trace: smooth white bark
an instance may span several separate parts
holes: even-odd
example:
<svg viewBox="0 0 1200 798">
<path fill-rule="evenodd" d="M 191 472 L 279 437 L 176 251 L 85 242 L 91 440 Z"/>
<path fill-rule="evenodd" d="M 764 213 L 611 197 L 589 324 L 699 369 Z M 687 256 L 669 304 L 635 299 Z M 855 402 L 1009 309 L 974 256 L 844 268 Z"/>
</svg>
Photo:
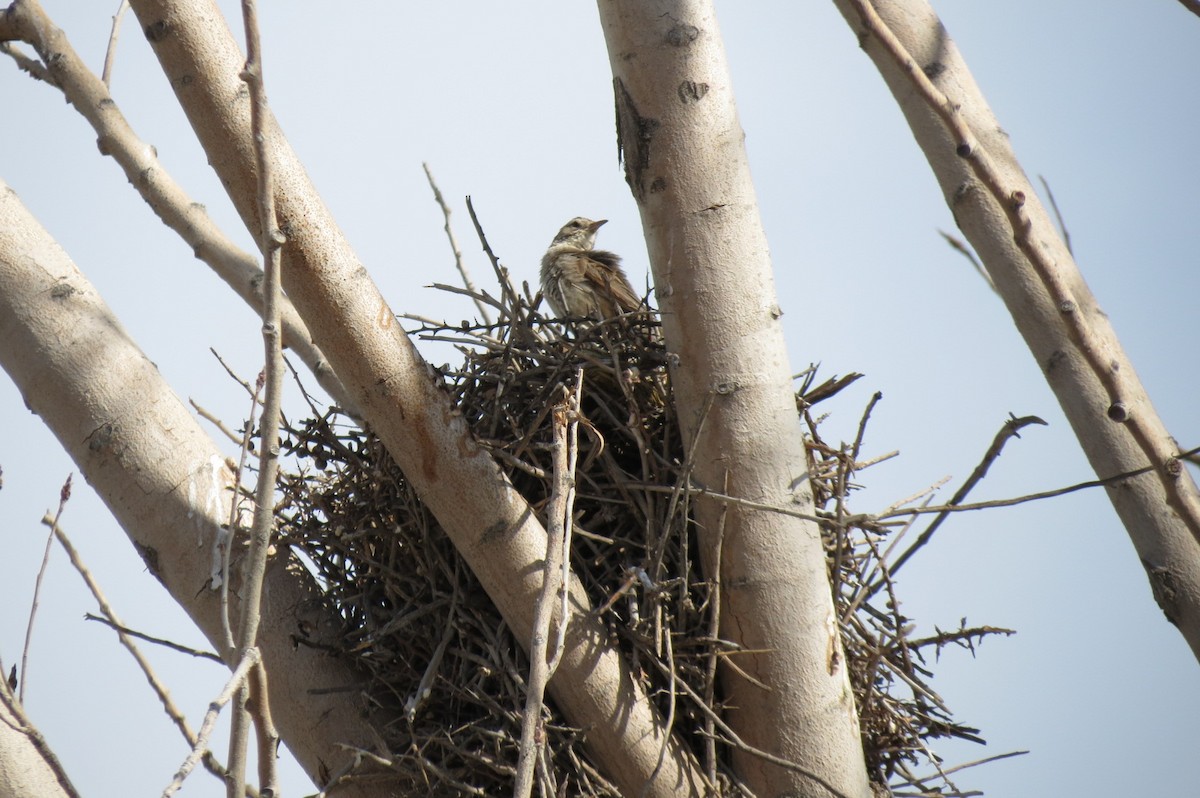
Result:
<svg viewBox="0 0 1200 798">
<path fill-rule="evenodd" d="M 112 157 L 123 170 L 129 182 L 164 223 L 178 234 L 208 266 L 257 312 L 261 312 L 263 272 L 254 258 L 234 245 L 213 222 L 202 205 L 193 201 L 160 162 L 154 148 L 139 139 L 100 79 L 83 62 L 61 29 L 57 28 L 36 0 L 14 3 L 0 22 L 0 32 L 28 43 L 38 52 L 56 86 L 96 131 L 101 152 Z M 281 308 L 284 342 L 302 360 L 329 395 L 352 415 L 357 413 L 290 302 L 284 299 Z"/>
<path fill-rule="evenodd" d="M 767 243 L 761 224 L 724 51 L 712 4 L 703 0 L 599 0 L 614 78 L 619 132 L 628 181 L 641 211 L 668 346 L 678 359 L 671 376 L 686 441 L 703 425 L 692 451 L 696 481 L 713 490 L 764 504 L 812 513 L 802 430 L 795 404 Z M 718 534 L 724 533 L 720 560 L 722 636 L 746 649 L 732 658 L 764 688 L 727 667 L 723 682 L 729 701 L 728 722 L 748 744 L 796 763 L 818 779 L 747 754 L 735 754 L 735 769 L 757 795 L 825 795 L 869 795 L 856 712 L 835 618 L 820 531 L 812 521 L 708 501 L 699 502 L 700 535 L 710 575 L 714 572 Z"/>
<path fill-rule="evenodd" d="M 1106 490 L 1148 573 L 1154 598 L 1200 659 L 1200 492 L 1177 456 L 1180 450 L 1163 425 L 1114 332 L 1018 162 L 1009 141 L 940 20 L 925 0 L 879 0 L 871 5 L 912 60 L 912 68 L 929 77 L 970 133 L 970 141 L 953 133 L 930 99 L 917 90 L 917 79 L 884 45 L 886 41 L 868 31 L 869 10 L 850 0 L 835 1 L 895 97 L 935 175 L 957 223 L 982 260 L 1021 333 L 1054 392 L 1098 478 L 1148 469 L 1146 474 L 1112 483 Z"/>
<path fill-rule="evenodd" d="M 266 120 L 266 134 L 273 159 L 279 226 L 289 239 L 283 250 L 284 287 L 356 405 L 458 548 L 520 641 L 529 639 L 547 535 L 530 508 L 485 451 L 479 448 L 439 381 L 414 348 L 320 198 L 274 120 Z M 569 721 L 589 729 L 586 742 L 605 774 L 630 795 L 673 795 L 694 792 L 702 781 L 695 760 L 669 735 L 597 619 L 588 615 L 588 602 L 575 582 L 566 653 L 549 689 Z M 218 9 L 208 0 L 134 0 L 131 5 L 210 161 L 251 233 L 260 236 L 248 102 L 238 75 L 243 59 Z M 668 753 L 659 766 L 659 753 L 665 744 Z"/>
<path fill-rule="evenodd" d="M 0 181 L 0 364 L 17 385 L 28 407 L 46 423 L 125 530 L 150 570 L 220 651 L 223 637 L 218 592 L 211 587 L 217 543 L 230 516 L 233 475 L 223 456 L 62 249 L 25 209 L 14 192 Z M 317 646 L 296 645 L 297 630 L 308 630 L 314 642 L 335 641 L 339 621 L 322 608 L 318 589 L 303 569 L 283 556 L 270 564 L 265 578 L 260 647 L 271 678 L 273 715 L 291 751 L 314 779 L 340 770 L 349 758 L 340 743 L 370 748 L 375 740 L 367 725 L 363 678 Z M 388 790 L 370 785 L 350 790 L 347 795 L 386 797 Z M 239 605 L 232 589 L 230 613 L 236 617 Z"/>
</svg>

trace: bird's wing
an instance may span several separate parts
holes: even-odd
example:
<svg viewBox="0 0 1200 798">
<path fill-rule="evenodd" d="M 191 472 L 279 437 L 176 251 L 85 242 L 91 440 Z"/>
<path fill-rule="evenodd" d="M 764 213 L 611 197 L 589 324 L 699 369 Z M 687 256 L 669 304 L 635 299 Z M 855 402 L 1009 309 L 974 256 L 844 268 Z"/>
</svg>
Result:
<svg viewBox="0 0 1200 798">
<path fill-rule="evenodd" d="M 636 294 L 620 266 L 620 258 L 614 253 L 602 250 L 587 251 L 586 256 L 602 268 L 585 270 L 585 275 L 597 284 L 602 296 L 611 296 L 617 306 L 610 311 L 603 314 L 609 316 L 635 311 L 642 306 L 641 298 Z"/>
</svg>

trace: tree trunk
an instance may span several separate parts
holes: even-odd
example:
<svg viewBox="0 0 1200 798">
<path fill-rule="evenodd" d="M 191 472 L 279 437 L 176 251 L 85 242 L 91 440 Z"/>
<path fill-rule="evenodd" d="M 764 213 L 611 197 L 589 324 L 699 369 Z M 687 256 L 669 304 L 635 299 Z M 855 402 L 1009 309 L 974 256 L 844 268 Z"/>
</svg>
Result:
<svg viewBox="0 0 1200 798">
<path fill-rule="evenodd" d="M 601 0 L 599 6 L 614 76 L 619 138 L 629 184 L 641 210 L 668 347 L 678 360 L 671 374 L 685 441 L 692 441 L 695 481 L 712 491 L 812 515 L 802 428 L 797 413 L 767 244 L 761 225 L 719 30 L 711 4 L 702 0 Z M 741 646 L 722 676 L 730 707 L 728 721 L 747 744 L 800 765 L 792 770 L 747 753 L 736 754 L 736 770 L 757 795 L 869 795 L 856 712 L 840 642 L 820 531 L 813 521 L 706 499 L 699 501 L 699 532 L 709 575 L 721 579 L 721 636 Z"/>
</svg>

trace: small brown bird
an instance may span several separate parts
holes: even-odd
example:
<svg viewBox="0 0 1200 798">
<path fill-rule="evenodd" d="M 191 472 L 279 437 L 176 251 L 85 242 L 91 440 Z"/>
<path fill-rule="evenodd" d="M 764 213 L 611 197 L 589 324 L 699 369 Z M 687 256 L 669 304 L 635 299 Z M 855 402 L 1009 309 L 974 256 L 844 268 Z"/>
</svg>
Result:
<svg viewBox="0 0 1200 798">
<path fill-rule="evenodd" d="M 542 260 L 540 275 L 543 295 L 556 315 L 560 317 L 583 317 L 600 321 L 639 309 L 643 305 L 620 266 L 620 258 L 612 252 L 593 249 L 598 229 L 608 220 L 593 221 L 582 217 L 576 217 L 563 226 L 554 238 Z"/>
</svg>

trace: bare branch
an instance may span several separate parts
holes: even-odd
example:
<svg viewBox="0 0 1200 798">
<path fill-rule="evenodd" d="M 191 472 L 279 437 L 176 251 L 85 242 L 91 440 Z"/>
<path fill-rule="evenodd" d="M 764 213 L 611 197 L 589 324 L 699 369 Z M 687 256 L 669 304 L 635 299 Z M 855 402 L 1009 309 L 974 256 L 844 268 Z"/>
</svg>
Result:
<svg viewBox="0 0 1200 798">
<path fill-rule="evenodd" d="M 262 272 L 253 257 L 238 248 L 211 220 L 203 205 L 191 199 L 158 159 L 154 148 L 138 138 L 103 82 L 88 69 L 67 38 L 35 0 L 11 4 L 7 14 L 0 16 L 0 39 L 6 35 L 28 43 L 41 56 L 44 65 L 37 64 L 6 45 L 6 51 L 27 71 L 62 89 L 66 98 L 95 129 L 101 152 L 114 158 L 154 213 L 191 247 L 196 257 L 202 260 L 248 304 L 256 310 L 262 306 Z M 284 341 L 310 369 L 323 389 L 340 405 L 357 417 L 354 403 L 340 383 L 290 302 L 284 299 L 282 308 Z"/>
<path fill-rule="evenodd" d="M 130 629 L 121 622 L 77 550 L 55 518 L 46 515 L 41 522 L 49 527 L 92 594 L 104 617 L 100 617 L 89 614 L 85 617 L 105 624 L 117 632 L 118 640 L 129 652 L 147 680 L 167 715 L 176 726 L 190 747 L 196 747 L 197 739 L 182 711 L 176 706 L 167 689 L 158 678 L 149 662 L 143 655 L 131 638 L 137 637 L 193 656 L 210 659 L 222 664 L 222 660 L 214 654 L 195 650 L 164 640 L 148 636 Z M 206 769 L 222 781 L 228 771 L 206 750 L 201 760 Z M 254 798 L 259 794 L 257 790 L 247 788 L 245 795 Z"/>
<path fill-rule="evenodd" d="M 996 435 L 981 461 L 968 478 L 945 506 L 950 509 L 961 504 L 963 500 L 986 475 L 991 466 L 1000 455 L 1008 440 L 1020 437 L 1019 433 L 1022 428 L 1034 424 L 1046 425 L 1048 423 L 1036 416 L 1029 416 L 1018 418 L 1012 414 Z M 911 556 L 928 543 L 936 531 L 949 515 L 950 510 L 946 509 L 939 513 L 917 540 L 892 563 L 887 570 L 894 576 Z M 869 591 L 869 595 L 873 595 L 880 587 L 880 583 L 876 583 Z"/>
<path fill-rule="evenodd" d="M 28 680 L 28 670 L 27 666 L 34 624 L 38 608 L 42 584 L 47 569 L 54 536 L 52 531 L 47 540 L 41 564 L 36 577 L 34 591 L 22 651 L 19 681 L 19 694 L 18 699 L 23 705 L 25 698 L 25 691 Z M 72 475 L 69 474 L 60 492 L 60 500 L 57 512 L 54 517 L 55 523 L 60 519 L 71 494 Z"/>
<path fill-rule="evenodd" d="M 492 324 L 492 319 L 486 307 L 483 303 L 467 269 L 462 253 L 450 222 L 451 210 L 435 181 L 429 166 L 423 162 L 422 166 L 436 201 L 443 214 L 445 232 L 454 257 L 456 267 L 460 274 L 466 291 L 473 299 L 481 315 L 481 319 L 488 324 Z"/>
<path fill-rule="evenodd" d="M 101 80 L 106 88 L 111 88 L 111 75 L 115 60 L 116 48 L 122 19 L 129 6 L 129 0 L 120 0 L 120 4 L 113 18 L 113 22 L 102 71 Z"/>
<path fill-rule="evenodd" d="M 262 327 L 265 365 L 262 379 L 264 394 L 258 478 L 249 550 L 243 563 L 241 594 L 243 600 L 238 634 L 237 657 L 258 660 L 257 639 L 265 569 L 275 521 L 275 494 L 279 468 L 281 407 L 284 370 L 280 329 L 282 296 L 281 279 L 281 250 L 286 240 L 277 223 L 274 194 L 273 155 L 266 125 L 268 113 L 256 0 L 242 0 L 247 56 L 241 77 L 250 90 L 251 131 L 258 178 L 258 212 L 261 222 L 259 247 L 264 256 Z M 260 745 L 258 760 L 263 778 L 261 789 L 271 795 L 278 794 L 275 766 L 278 737 L 270 717 L 266 675 L 260 662 L 251 677 L 239 688 L 230 737 L 228 794 L 234 798 L 245 792 L 245 769 L 251 708 L 254 712 Z"/>
</svg>

